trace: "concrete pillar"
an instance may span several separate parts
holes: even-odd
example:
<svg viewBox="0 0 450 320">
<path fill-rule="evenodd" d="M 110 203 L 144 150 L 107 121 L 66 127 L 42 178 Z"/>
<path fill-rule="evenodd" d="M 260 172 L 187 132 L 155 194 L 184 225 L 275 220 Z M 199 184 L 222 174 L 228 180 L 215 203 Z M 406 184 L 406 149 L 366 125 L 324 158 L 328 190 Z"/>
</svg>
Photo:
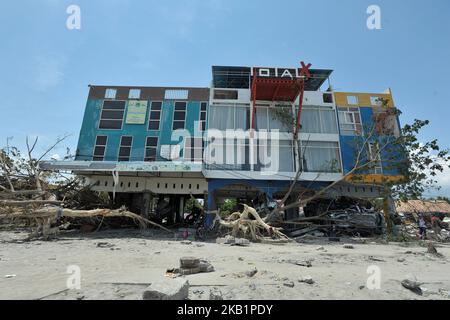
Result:
<svg viewBox="0 0 450 320">
<path fill-rule="evenodd" d="M 143 217 L 148 219 L 149 216 L 150 204 L 152 197 L 151 193 L 150 192 L 147 192 L 143 193 L 143 201 L 142 199 L 143 204 L 141 210 L 141 214 Z"/>
</svg>

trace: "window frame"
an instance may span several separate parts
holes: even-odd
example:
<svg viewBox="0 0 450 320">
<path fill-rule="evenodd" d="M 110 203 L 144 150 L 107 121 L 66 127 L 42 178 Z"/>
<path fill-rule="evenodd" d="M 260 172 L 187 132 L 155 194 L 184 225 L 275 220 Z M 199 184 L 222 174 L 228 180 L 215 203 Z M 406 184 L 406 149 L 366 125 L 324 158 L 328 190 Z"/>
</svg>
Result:
<svg viewBox="0 0 450 320">
<path fill-rule="evenodd" d="M 144 152 L 144 162 L 156 162 L 158 158 L 158 153 L 159 137 L 155 136 L 147 136 L 146 138 Z M 151 157 L 147 157 L 147 149 L 151 149 L 150 148 L 155 149 L 155 153 L 154 160 L 148 160 L 146 159 L 151 159 Z M 149 143 L 148 145 L 149 138 L 153 138 L 156 139 L 156 145 L 154 146 L 149 146 Z"/>
<path fill-rule="evenodd" d="M 150 109 L 148 119 L 147 127 L 147 131 L 160 131 L 161 129 L 161 124 L 163 108 L 163 101 L 151 101 Z M 160 116 L 159 114 L 158 125 L 158 129 L 150 129 L 150 123 L 151 121 L 156 122 L 156 120 L 152 120 L 151 118 L 151 114 L 153 111 L 153 104 L 155 103 L 161 103 L 161 109 L 159 110 Z"/>
<path fill-rule="evenodd" d="M 301 142 L 302 156 L 301 154 L 302 159 L 302 163 L 301 164 L 304 171 L 304 172 L 311 173 L 320 173 L 329 174 L 342 173 L 342 162 L 339 142 L 335 141 L 308 141 L 302 140 Z M 335 152 L 336 158 L 338 162 L 338 171 L 316 171 L 308 170 L 308 165 L 305 166 L 306 157 L 305 155 L 308 149 L 331 149 Z M 307 145 L 310 143 L 331 143 L 334 145 L 333 147 L 327 146 Z M 311 159 L 309 160 L 313 160 L 315 159 Z M 316 161 L 311 161 L 314 162 Z"/>
<path fill-rule="evenodd" d="M 347 105 L 352 106 L 358 106 L 359 104 L 359 99 L 358 95 L 352 94 L 350 94 L 346 96 L 347 104 Z M 355 102 L 357 103 L 351 103 L 350 100 L 351 98 L 355 98 Z"/>
<path fill-rule="evenodd" d="M 97 162 L 105 161 L 106 150 L 108 141 L 108 136 L 106 135 L 96 135 L 94 146 L 92 153 L 92 161 L 99 161 Z M 100 157 L 95 155 L 95 149 L 98 147 L 104 147 L 104 151 L 103 153 L 102 160 L 95 160 L 96 156 L 97 157 L 99 158 Z M 99 137 L 106 137 L 105 145 L 101 145 L 97 144 L 97 141 Z"/>
<path fill-rule="evenodd" d="M 100 116 L 98 124 L 98 130 L 122 130 L 124 125 L 127 107 L 127 104 L 125 100 L 103 100 L 102 108 L 101 108 L 100 112 Z M 120 121 L 121 121 L 121 125 L 120 129 L 110 128 L 100 128 L 102 120 L 111 121 L 118 121 L 120 120 L 118 119 L 102 119 L 102 114 L 104 110 L 105 112 L 104 105 L 106 101 L 112 101 L 123 102 L 124 104 L 122 119 Z M 119 111 L 116 109 L 106 109 L 106 111 Z"/>
<path fill-rule="evenodd" d="M 380 150 L 378 141 L 374 142 L 368 142 L 369 159 L 370 161 L 374 161 L 375 164 L 373 168 L 369 169 L 371 170 L 373 174 L 383 174 L 383 167 L 381 154 L 381 150 Z M 378 148 L 378 153 L 376 153 L 376 157 L 374 157 L 373 149 L 375 145 L 377 150 Z M 375 163 L 376 160 L 377 163 Z"/>
<path fill-rule="evenodd" d="M 120 162 L 130 162 L 131 160 L 131 156 L 133 143 L 134 141 L 134 137 L 130 135 L 122 135 L 120 139 L 118 151 L 117 157 L 117 161 Z M 128 160 L 120 160 L 120 158 L 124 158 L 125 157 L 120 155 L 122 147 L 123 148 L 128 148 L 130 149 L 128 157 Z M 128 145 L 124 146 L 122 145 L 122 141 L 124 137 L 129 137 L 131 138 L 131 142 L 129 146 Z"/>
<path fill-rule="evenodd" d="M 345 107 L 343 108 L 338 108 L 339 127 L 339 131 L 341 135 L 350 136 L 360 136 L 364 134 L 364 129 L 362 123 L 362 119 L 360 109 L 357 107 Z M 350 134 L 343 134 L 343 131 L 349 131 L 349 129 L 342 129 L 342 125 L 350 125 L 353 127 L 352 132 L 353 130 L 353 134 L 349 135 Z M 346 117 L 348 113 L 349 114 L 353 117 L 353 122 L 348 122 Z M 359 118 L 359 122 L 354 121 L 356 120 L 355 114 L 358 114 Z M 358 134 L 357 124 L 358 125 L 359 125 L 361 129 Z M 349 109 L 351 108 L 355 108 L 359 109 L 357 111 L 351 110 Z M 344 115 L 343 117 L 340 115 Z"/>
<path fill-rule="evenodd" d="M 172 131 L 178 130 L 182 130 L 186 129 L 186 125 L 187 111 L 188 104 L 187 101 L 174 101 L 172 119 Z M 175 113 L 177 112 L 181 112 L 176 110 L 176 104 L 179 103 L 183 103 L 185 104 L 184 115 L 184 120 L 175 120 Z M 180 122 L 183 121 L 183 127 L 181 128 L 176 128 L 175 130 L 174 126 L 175 122 Z"/>
<path fill-rule="evenodd" d="M 208 102 L 200 102 L 199 119 L 199 131 L 202 132 L 206 131 L 206 126 L 208 113 L 207 112 Z M 202 116 L 203 112 L 205 116 L 205 118 L 206 119 L 202 120 Z M 205 110 L 202 110 L 202 105 L 205 105 Z"/>
</svg>

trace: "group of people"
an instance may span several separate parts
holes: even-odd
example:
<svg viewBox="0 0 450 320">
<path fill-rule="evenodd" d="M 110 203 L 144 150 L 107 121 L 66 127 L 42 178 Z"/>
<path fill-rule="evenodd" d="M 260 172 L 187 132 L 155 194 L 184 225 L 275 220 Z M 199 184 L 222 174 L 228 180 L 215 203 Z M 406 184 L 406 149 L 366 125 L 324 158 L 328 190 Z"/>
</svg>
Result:
<svg viewBox="0 0 450 320">
<path fill-rule="evenodd" d="M 419 214 L 418 217 L 419 235 L 421 240 L 425 240 L 426 239 L 427 227 L 426 221 L 424 215 L 425 214 Z M 439 234 L 441 227 L 441 219 L 436 215 L 432 215 L 431 220 L 431 226 L 435 233 Z"/>
</svg>

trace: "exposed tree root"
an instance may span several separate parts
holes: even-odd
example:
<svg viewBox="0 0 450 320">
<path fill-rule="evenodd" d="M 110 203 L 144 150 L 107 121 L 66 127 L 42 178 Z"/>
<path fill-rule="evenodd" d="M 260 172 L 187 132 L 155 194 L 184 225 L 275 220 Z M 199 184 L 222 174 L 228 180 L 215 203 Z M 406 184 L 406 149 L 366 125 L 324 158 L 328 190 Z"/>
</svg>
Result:
<svg viewBox="0 0 450 320">
<path fill-rule="evenodd" d="M 280 231 L 283 228 L 275 228 L 264 222 L 255 209 L 244 204 L 244 209 L 242 213 L 236 212 L 230 215 L 227 220 L 221 219 L 219 215 L 215 216 L 221 226 L 225 228 L 231 229 L 231 235 L 235 237 L 243 237 L 253 241 L 260 241 L 268 237 L 275 239 L 283 239 L 288 240 L 288 237 Z"/>
</svg>

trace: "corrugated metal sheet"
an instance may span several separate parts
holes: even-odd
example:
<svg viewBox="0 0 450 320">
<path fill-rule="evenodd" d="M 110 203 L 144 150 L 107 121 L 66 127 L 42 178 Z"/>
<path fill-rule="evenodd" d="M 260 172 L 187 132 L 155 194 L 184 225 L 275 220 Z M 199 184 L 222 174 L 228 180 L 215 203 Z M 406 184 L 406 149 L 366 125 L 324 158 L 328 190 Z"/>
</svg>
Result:
<svg viewBox="0 0 450 320">
<path fill-rule="evenodd" d="M 410 200 L 406 202 L 398 202 L 396 206 L 397 212 L 408 213 L 444 213 L 450 215 L 450 204 L 445 201 L 430 201 L 414 200 Z"/>
</svg>

